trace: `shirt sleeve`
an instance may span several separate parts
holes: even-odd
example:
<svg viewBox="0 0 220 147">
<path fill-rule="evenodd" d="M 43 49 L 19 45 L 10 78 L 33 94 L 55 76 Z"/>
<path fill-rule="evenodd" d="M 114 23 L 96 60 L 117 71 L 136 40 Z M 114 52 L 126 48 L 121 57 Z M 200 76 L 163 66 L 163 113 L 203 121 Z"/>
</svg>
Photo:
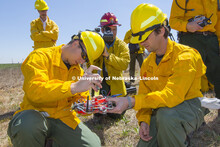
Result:
<svg viewBox="0 0 220 147">
<path fill-rule="evenodd" d="M 110 53 L 109 55 L 109 59 L 107 61 L 106 59 L 106 64 L 108 64 L 112 66 L 114 68 L 118 70 L 126 70 L 130 61 L 130 59 L 129 50 L 127 46 L 123 41 L 119 46 L 118 48 L 120 52 L 119 56 L 117 56 L 114 54 Z"/>
<path fill-rule="evenodd" d="M 150 124 L 151 117 L 152 111 L 152 109 L 146 108 L 142 109 L 141 109 L 137 112 L 136 117 L 138 121 L 139 125 L 140 125 L 141 122 L 144 122 L 148 124 L 149 126 Z"/>
<path fill-rule="evenodd" d="M 179 31 L 187 32 L 186 28 L 188 21 L 189 20 L 184 20 L 183 17 L 184 19 L 184 14 L 185 14 L 184 10 L 181 10 L 177 5 L 175 1 L 176 0 L 173 0 L 172 6 L 171 9 L 170 17 L 169 22 L 171 28 L 176 30 Z M 181 5 L 186 5 L 184 3 L 186 2 L 184 1 L 179 1 L 177 2 Z"/>
<path fill-rule="evenodd" d="M 152 112 L 152 109 L 148 108 L 145 108 L 138 110 L 138 113 L 137 111 L 136 117 L 140 125 L 140 122 L 144 122 L 150 125 L 150 121 Z M 152 91 L 150 89 L 143 81 L 144 80 L 140 80 L 138 94 L 147 94 Z M 140 72 L 140 77 L 142 77 L 145 75 L 143 74 L 146 69 L 145 70 L 145 66 L 142 66 Z M 142 64 L 145 65 L 145 63 Z"/>
<path fill-rule="evenodd" d="M 42 34 L 46 36 L 47 37 L 51 38 L 53 40 L 57 40 L 58 38 L 59 29 L 57 25 L 54 21 L 51 20 L 51 23 L 52 27 L 51 25 L 52 29 L 49 31 L 42 31 Z"/>
<path fill-rule="evenodd" d="M 44 103 L 51 102 L 55 101 L 74 96 L 71 92 L 70 87 L 72 81 L 63 81 L 56 79 L 52 79 L 52 80 L 49 78 L 48 69 L 49 62 L 45 56 L 39 53 L 34 53 L 26 59 L 22 66 L 22 70 L 24 77 L 24 84 L 23 89 L 29 100 L 35 103 Z"/>
<path fill-rule="evenodd" d="M 124 42 L 127 44 L 130 43 L 131 34 L 130 30 L 128 31 L 127 31 L 124 38 Z"/>
<path fill-rule="evenodd" d="M 31 35 L 30 36 L 33 41 L 51 41 L 51 38 L 50 38 L 46 36 L 41 32 L 37 29 L 36 22 L 34 21 L 32 21 L 30 25 L 31 26 L 31 30 L 29 31 L 31 31 Z"/>
</svg>

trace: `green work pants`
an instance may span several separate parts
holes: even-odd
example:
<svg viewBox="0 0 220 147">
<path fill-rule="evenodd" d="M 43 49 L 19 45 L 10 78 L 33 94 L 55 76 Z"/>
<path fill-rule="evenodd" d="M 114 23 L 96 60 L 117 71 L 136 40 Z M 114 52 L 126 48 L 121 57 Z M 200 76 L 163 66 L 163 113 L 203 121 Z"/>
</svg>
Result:
<svg viewBox="0 0 220 147">
<path fill-rule="evenodd" d="M 150 136 L 152 136 L 151 140 L 147 142 L 140 139 L 138 145 L 136 146 L 141 147 L 185 147 L 186 145 L 186 138 L 189 133 L 199 128 L 202 123 L 203 123 L 204 119 L 204 112 L 201 107 L 201 104 L 198 98 L 193 98 L 195 99 L 187 100 L 173 108 L 163 107 L 158 109 L 154 111 L 153 111 L 150 124 Z"/>
<path fill-rule="evenodd" d="M 214 88 L 216 95 L 217 98 L 220 98 L 220 62 L 219 49 L 219 45 L 218 40 L 216 35 L 207 35 L 207 36 L 200 34 L 190 33 L 189 33 L 182 35 L 180 33 L 179 38 L 179 43 L 192 47 L 199 51 L 204 62 L 207 67 L 206 75 L 208 79 L 214 86 Z"/>
<path fill-rule="evenodd" d="M 129 71 L 130 77 L 134 78 L 135 74 L 135 70 L 136 58 L 138 62 L 141 69 L 141 66 L 143 62 L 143 54 L 133 53 L 131 54 L 130 55 L 130 66 Z M 130 80 L 130 82 L 134 82 L 134 80 Z"/>
<path fill-rule="evenodd" d="M 10 121 L 8 129 L 8 134 L 11 139 L 12 143 L 15 147 L 44 147 L 45 145 L 45 140 L 48 139 L 52 139 L 53 143 L 53 147 L 74 147 L 72 146 L 81 147 L 100 147 L 101 143 L 99 137 L 88 128 L 81 122 L 74 130 L 62 122 L 61 120 L 44 117 L 40 112 L 33 110 L 25 110 L 15 115 L 11 121 Z"/>
</svg>

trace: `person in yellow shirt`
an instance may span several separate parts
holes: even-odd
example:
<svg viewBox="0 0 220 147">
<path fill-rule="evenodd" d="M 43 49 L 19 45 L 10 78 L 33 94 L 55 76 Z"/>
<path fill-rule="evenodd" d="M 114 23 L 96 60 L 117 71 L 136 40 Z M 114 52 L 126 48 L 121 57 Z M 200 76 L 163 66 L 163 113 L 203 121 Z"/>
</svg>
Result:
<svg viewBox="0 0 220 147">
<path fill-rule="evenodd" d="M 217 18 L 217 22 L 215 28 L 216 30 L 216 34 L 218 38 L 219 46 L 219 57 L 220 55 L 220 2 L 218 6 Z"/>
<path fill-rule="evenodd" d="M 117 26 L 121 26 L 122 25 L 118 23 L 118 20 L 116 16 L 112 13 L 108 12 L 103 15 L 100 21 L 100 23 L 99 27 L 101 27 L 101 30 L 103 34 L 103 38 L 105 42 L 106 47 L 104 52 L 102 56 L 95 60 L 94 64 L 102 69 L 101 75 L 104 79 L 103 78 L 102 87 L 104 87 L 100 89 L 100 94 L 104 95 L 105 96 L 110 96 L 120 94 L 124 97 L 127 93 L 125 83 L 122 77 L 123 70 L 126 70 L 130 61 L 129 50 L 125 42 L 121 40 L 117 37 Z M 107 114 L 109 117 L 116 118 L 116 119 L 121 117 L 120 115 L 112 114 Z M 98 113 L 94 115 L 98 116 Z"/>
<path fill-rule="evenodd" d="M 101 145 L 99 137 L 95 134 L 82 123 L 76 115 L 76 111 L 71 111 L 71 104 L 72 104 L 80 99 L 86 98 L 90 95 L 88 90 L 92 87 L 97 92 L 97 87 L 101 87 L 101 77 L 97 74 L 92 74 L 92 70 L 99 70 L 101 69 L 95 66 L 91 66 L 84 72 L 79 64 L 86 62 L 92 63 L 96 59 L 102 54 L 105 46 L 104 42 L 100 35 L 94 32 L 84 31 L 72 37 L 71 41 L 67 44 L 54 47 L 43 48 L 32 51 L 22 64 L 21 69 L 24 76 L 24 82 L 23 86 L 24 94 L 23 101 L 20 105 L 20 110 L 17 111 L 9 124 L 8 130 L 8 134 L 14 146 L 26 147 L 35 146 L 44 146 L 47 139 L 52 139 L 55 146 L 87 146 L 96 147 Z M 92 80 L 85 80 L 90 78 Z M 83 76 L 85 78 L 79 78 Z"/>
<path fill-rule="evenodd" d="M 132 34 L 131 30 L 128 30 L 125 35 L 124 40 L 125 43 L 129 44 L 130 60 L 129 74 L 130 76 L 130 83 L 134 83 L 135 81 L 135 70 L 136 58 L 139 63 L 140 69 L 143 62 L 143 56 L 145 48 L 139 44 L 134 44 L 130 43 L 130 39 L 132 35 Z"/>
<path fill-rule="evenodd" d="M 220 57 L 220 3 L 218 3 L 218 7 L 217 18 L 217 22 L 215 27 L 216 31 L 216 34 L 218 38 L 219 46 L 219 53 L 218 51 Z M 218 110 L 218 117 L 220 117 L 220 110 Z"/>
<path fill-rule="evenodd" d="M 138 145 L 140 147 L 149 147 L 163 146 L 167 147 L 174 146 L 187 146 L 186 142 L 187 134 L 199 128 L 204 120 L 204 113 L 201 107 L 201 103 L 198 97 L 202 97 L 201 88 L 201 77 L 205 74 L 206 68 L 198 51 L 190 47 L 175 42 L 168 38 L 169 33 L 167 15 L 162 12 L 159 8 L 151 4 L 141 4 L 131 13 L 131 25 L 132 37 L 130 41 L 132 43 L 139 43 L 144 46 L 147 50 L 151 52 L 149 56 L 143 62 L 140 73 L 140 77 L 141 77 L 138 94 L 133 97 L 110 98 L 107 100 L 116 103 L 116 107 L 108 112 L 113 113 L 120 113 L 132 107 L 138 111 L 136 116 L 140 126 L 139 132 L 140 138 Z"/>
<path fill-rule="evenodd" d="M 56 41 L 57 43 L 58 37 L 59 29 L 56 23 L 47 16 L 47 12 L 49 8 L 47 4 L 44 0 L 36 0 L 35 5 L 35 9 L 37 9 L 39 14 L 40 15 L 38 19 L 33 20 L 30 25 L 31 27 L 30 32 L 31 30 L 31 34 L 30 36 L 33 41 L 34 41 L 34 45 L 33 47 L 34 49 L 43 48 L 49 47 L 56 46 Z"/>
<path fill-rule="evenodd" d="M 216 30 L 218 20 L 219 22 L 218 11 L 218 0 L 190 0 L 186 2 L 186 0 L 173 0 L 170 16 L 170 24 L 171 28 L 177 30 L 178 32 L 179 43 L 192 47 L 199 51 L 206 66 L 207 66 L 206 77 L 204 76 L 202 79 L 202 91 L 205 92 L 209 90 L 209 89 L 213 90 L 213 84 L 216 97 L 220 98 L 220 66 L 219 61 L 220 63 L 219 50 L 219 44 L 217 36 L 218 32 Z M 207 22 L 202 20 L 208 20 Z M 208 84 L 208 80 L 210 83 L 212 84 Z"/>
</svg>

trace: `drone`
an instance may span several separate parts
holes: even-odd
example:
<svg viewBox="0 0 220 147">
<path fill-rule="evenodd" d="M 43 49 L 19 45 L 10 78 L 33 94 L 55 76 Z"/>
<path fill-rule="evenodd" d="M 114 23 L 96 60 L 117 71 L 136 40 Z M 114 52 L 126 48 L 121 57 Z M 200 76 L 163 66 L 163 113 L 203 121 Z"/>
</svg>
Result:
<svg viewBox="0 0 220 147">
<path fill-rule="evenodd" d="M 95 98 L 91 100 L 89 100 L 89 96 L 88 95 L 87 100 L 81 102 L 79 101 L 74 103 L 72 107 L 72 110 L 74 110 L 79 114 L 83 115 L 95 113 L 99 113 L 106 114 L 108 110 L 112 110 L 114 107 L 113 103 L 106 100 L 107 98 L 108 97 L 99 98 Z"/>
</svg>

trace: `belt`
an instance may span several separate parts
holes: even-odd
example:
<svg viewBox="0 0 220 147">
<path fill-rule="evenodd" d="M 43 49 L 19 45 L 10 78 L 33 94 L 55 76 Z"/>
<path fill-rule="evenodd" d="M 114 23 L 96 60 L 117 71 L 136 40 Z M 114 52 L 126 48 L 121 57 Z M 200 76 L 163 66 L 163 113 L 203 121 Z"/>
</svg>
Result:
<svg viewBox="0 0 220 147">
<path fill-rule="evenodd" d="M 197 34 L 206 36 L 210 35 L 208 36 L 215 35 L 215 33 L 213 32 L 207 31 L 201 32 L 195 31 L 197 32 L 178 32 L 179 35 L 183 35 L 192 34 Z"/>
<path fill-rule="evenodd" d="M 159 109 L 152 109 L 152 114 L 150 115 L 156 115 L 156 114 L 158 110 Z"/>
<path fill-rule="evenodd" d="M 50 116 L 47 112 L 41 111 L 40 112 L 43 116 L 48 117 Z"/>
</svg>

